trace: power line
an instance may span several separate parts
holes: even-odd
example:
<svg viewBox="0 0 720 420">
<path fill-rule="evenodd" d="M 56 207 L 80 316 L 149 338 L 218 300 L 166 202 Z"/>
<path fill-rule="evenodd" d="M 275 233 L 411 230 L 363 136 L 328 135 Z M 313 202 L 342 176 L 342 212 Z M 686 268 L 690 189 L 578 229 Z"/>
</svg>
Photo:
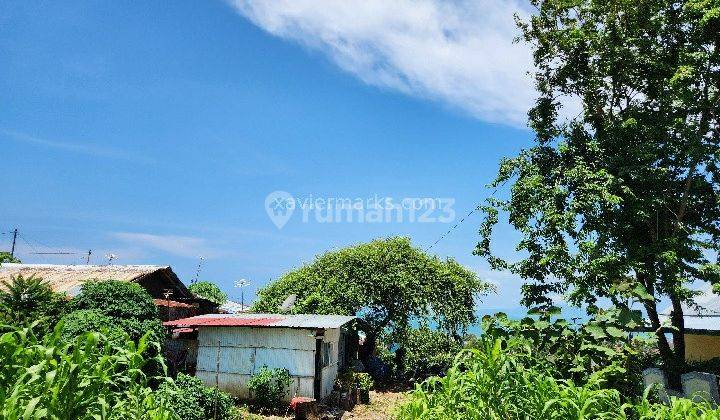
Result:
<svg viewBox="0 0 720 420">
<path fill-rule="evenodd" d="M 37 249 L 26 239 L 24 235 L 19 235 L 20 239 L 28 245 L 34 252 L 34 253 L 38 253 Z"/>
<path fill-rule="evenodd" d="M 424 251 L 428 252 L 436 245 L 446 237 L 461 224 L 469 217 L 475 212 L 479 210 L 482 202 L 480 202 L 464 217 L 446 232 L 442 235 L 431 245 Z M 490 195 L 483 199 L 485 201 L 494 196 L 500 188 L 504 186 L 509 180 L 505 180 L 502 184 L 496 187 Z"/>
</svg>

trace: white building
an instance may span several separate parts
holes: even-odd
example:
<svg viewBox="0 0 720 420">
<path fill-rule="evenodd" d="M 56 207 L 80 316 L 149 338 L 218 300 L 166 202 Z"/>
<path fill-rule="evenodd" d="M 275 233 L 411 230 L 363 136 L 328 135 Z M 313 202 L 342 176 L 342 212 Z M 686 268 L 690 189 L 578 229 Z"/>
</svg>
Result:
<svg viewBox="0 0 720 420">
<path fill-rule="evenodd" d="M 217 386 L 235 396 L 246 399 L 251 398 L 248 391 L 247 382 L 253 374 L 263 367 L 288 369 L 292 378 L 288 399 L 295 396 L 322 399 L 331 393 L 339 370 L 347 359 L 345 348 L 349 336 L 344 328 L 355 317 L 332 315 L 241 314 L 218 314 L 204 315 L 168 322 L 166 326 L 182 328 L 186 332 L 188 328 L 197 329 L 197 359 L 196 376 L 201 379 L 209 386 Z"/>
</svg>

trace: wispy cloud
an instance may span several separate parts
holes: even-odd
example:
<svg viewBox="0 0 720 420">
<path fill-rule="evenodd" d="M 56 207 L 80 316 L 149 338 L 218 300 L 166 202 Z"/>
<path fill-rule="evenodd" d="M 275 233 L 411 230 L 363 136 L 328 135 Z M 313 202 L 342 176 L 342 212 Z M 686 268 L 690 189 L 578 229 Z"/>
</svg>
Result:
<svg viewBox="0 0 720 420">
<path fill-rule="evenodd" d="M 22 132 L 4 129 L 0 129 L 0 134 L 9 139 L 20 142 L 58 150 L 104 158 L 119 160 L 142 164 L 150 164 L 155 163 L 153 159 L 113 148 L 103 147 L 92 144 L 61 141 L 39 138 Z"/>
<path fill-rule="evenodd" d="M 169 254 L 183 257 L 194 258 L 201 256 L 208 258 L 216 257 L 222 254 L 222 252 L 209 246 L 206 240 L 202 238 L 171 235 L 159 235 L 146 233 L 124 232 L 116 232 L 111 235 L 120 240 L 133 245 L 141 247 L 146 247 L 165 252 Z"/>
<path fill-rule="evenodd" d="M 326 54 L 339 66 L 369 84 L 395 89 L 410 95 L 434 99 L 461 109 L 483 120 L 525 127 L 526 115 L 535 95 L 531 79 L 526 72 L 532 69 L 531 53 L 525 45 L 512 42 L 519 34 L 512 15 L 526 16 L 529 12 L 527 3 L 513 0 L 446 1 L 436 0 L 399 0 L 329 1 L 320 3 L 312 0 L 229 0 L 238 12 L 266 31 L 276 36 L 295 41 Z"/>
</svg>

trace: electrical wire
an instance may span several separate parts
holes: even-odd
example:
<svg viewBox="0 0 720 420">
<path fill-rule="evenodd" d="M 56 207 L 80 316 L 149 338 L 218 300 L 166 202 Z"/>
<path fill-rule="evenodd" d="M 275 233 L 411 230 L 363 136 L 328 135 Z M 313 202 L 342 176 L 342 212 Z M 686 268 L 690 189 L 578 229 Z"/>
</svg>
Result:
<svg viewBox="0 0 720 420">
<path fill-rule="evenodd" d="M 502 184 L 496 187 L 490 195 L 485 198 L 479 203 L 464 217 L 446 232 L 442 235 L 431 245 L 424 250 L 428 252 L 436 245 L 446 237 L 461 224 L 467 219 L 475 212 L 479 210 L 482 202 L 486 201 L 494 196 L 498 191 L 502 187 L 509 181 L 505 180 Z"/>
</svg>

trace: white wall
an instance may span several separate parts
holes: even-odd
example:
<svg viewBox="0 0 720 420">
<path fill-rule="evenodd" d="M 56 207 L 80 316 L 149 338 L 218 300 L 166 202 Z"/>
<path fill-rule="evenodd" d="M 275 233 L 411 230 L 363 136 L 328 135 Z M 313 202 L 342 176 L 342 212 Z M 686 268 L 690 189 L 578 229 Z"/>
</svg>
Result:
<svg viewBox="0 0 720 420">
<path fill-rule="evenodd" d="M 289 370 L 293 380 L 287 399 L 293 396 L 314 397 L 315 341 L 314 331 L 305 329 L 281 328 L 225 327 L 200 327 L 198 338 L 198 352 L 196 376 L 210 386 L 215 386 L 216 380 L 220 388 L 240 398 L 249 398 L 247 384 L 249 378 L 265 364 L 270 368 L 285 368 Z M 322 397 L 327 396 L 332 390 L 337 373 L 339 329 L 330 329 L 325 332 L 324 341 L 331 342 L 331 364 L 323 369 Z"/>
</svg>

